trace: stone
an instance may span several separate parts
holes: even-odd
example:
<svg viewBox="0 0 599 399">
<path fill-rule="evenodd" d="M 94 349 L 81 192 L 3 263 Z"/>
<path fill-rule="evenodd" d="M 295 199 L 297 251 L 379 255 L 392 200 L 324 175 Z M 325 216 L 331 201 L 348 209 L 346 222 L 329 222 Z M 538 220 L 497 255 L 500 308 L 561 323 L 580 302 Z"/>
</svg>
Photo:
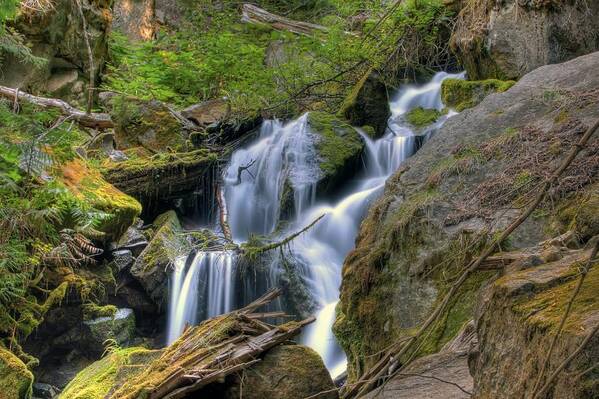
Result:
<svg viewBox="0 0 599 399">
<path fill-rule="evenodd" d="M 261 399 L 265 398 L 278 399 L 306 398 L 321 392 L 324 392 L 317 397 L 324 399 L 337 399 L 338 395 L 332 380 L 319 355 L 313 350 L 305 346 L 293 345 L 282 345 L 269 350 L 261 361 L 244 371 L 242 380 L 238 379 L 227 388 L 223 398 L 232 399 L 241 397 L 240 393 L 242 389 L 244 399 Z"/>
<path fill-rule="evenodd" d="M 181 230 L 181 226 L 178 217 L 174 211 L 169 211 L 157 217 L 153 224 L 155 233 L 148 245 L 136 260 L 130 271 L 131 275 L 140 283 L 146 292 L 158 306 L 165 305 L 167 300 L 168 284 L 168 268 L 173 265 L 177 257 L 184 255 L 190 252 L 191 248 Z"/>
<path fill-rule="evenodd" d="M 229 115 L 231 111 L 229 103 L 224 99 L 213 99 L 215 100 L 210 100 L 197 104 L 195 104 L 181 111 L 181 115 L 198 125 L 205 127 L 223 122 Z"/>
<path fill-rule="evenodd" d="M 71 84 L 78 80 L 79 75 L 77 70 L 73 69 L 71 70 L 67 70 L 54 73 L 47 82 L 46 85 L 47 90 L 51 93 L 55 93 L 64 89 L 64 87 Z"/>
<path fill-rule="evenodd" d="M 584 6 L 575 2 L 561 1 L 557 2 L 528 0 L 506 0 L 499 2 L 492 0 L 485 0 L 477 3 L 476 7 L 467 6 L 462 9 L 451 39 L 451 48 L 467 71 L 469 78 L 475 80 L 492 78 L 503 79 L 517 79 L 540 66 L 563 62 L 599 50 L 599 3 L 595 1 L 587 2 Z"/>
<path fill-rule="evenodd" d="M 593 53 L 562 64 L 543 66 L 527 74 L 506 91 L 487 95 L 479 104 L 452 117 L 388 180 L 382 197 L 372 205 L 356 239 L 356 248 L 347 256 L 343 268 L 343 279 L 334 332 L 349 358 L 349 382 L 353 381 L 358 371 L 372 366 L 371 357 L 424 321 L 447 288 L 447 280 L 440 276 L 457 276 L 470 258 L 476 256 L 496 231 L 505 227 L 520 214 L 519 201 L 525 200 L 528 191 L 513 192 L 519 181 L 530 182 L 522 187 L 532 187 L 556 166 L 582 134 L 599 116 L 599 110 L 592 105 L 597 102 L 599 53 Z M 596 154 L 599 149 L 599 136 L 595 135 L 552 191 L 553 210 L 527 219 L 510 237 L 510 245 L 516 250 L 533 247 L 568 230 L 587 238 L 599 233 L 595 202 L 597 189 Z M 481 290 L 495 272 L 474 273 L 456 295 L 454 301 L 423 345 L 428 353 L 439 351 L 465 321 L 473 317 Z M 515 267 L 535 270 L 540 258 L 533 258 Z M 535 164 L 536 154 L 550 154 L 542 164 Z M 552 153 L 549 147 L 554 140 L 560 140 L 559 148 Z M 586 215 L 580 218 L 574 209 L 582 210 Z M 383 327 L 390 320 L 388 331 Z"/>
<path fill-rule="evenodd" d="M 129 269 L 133 264 L 135 260 L 131 251 L 126 249 L 122 250 L 112 251 L 113 263 L 116 265 L 119 272 Z"/>
<path fill-rule="evenodd" d="M 32 392 L 33 375 L 22 361 L 9 351 L 0 346 L 0 385 L 1 389 L 0 394 L 5 396 L 1 396 L 8 399 L 30 399 Z"/>
<path fill-rule="evenodd" d="M 86 346 L 92 352 L 96 352 L 103 353 L 105 342 L 108 340 L 115 340 L 117 344 L 121 346 L 125 344 L 134 337 L 135 329 L 135 316 L 133 310 L 129 308 L 118 309 L 114 317 L 101 317 L 88 321 L 84 321 L 83 326 L 83 333 Z"/>
<path fill-rule="evenodd" d="M 345 100 L 339 113 L 343 117 L 348 120 L 351 125 L 356 126 L 371 126 L 374 130 L 374 138 L 383 136 L 387 128 L 387 122 L 391 114 L 389 107 L 389 99 L 387 93 L 389 91 L 376 71 L 371 70 L 359 81 Z"/>
<path fill-rule="evenodd" d="M 44 399 L 53 399 L 57 397 L 59 392 L 58 388 L 50 384 L 42 383 L 33 383 L 33 393 L 37 398 Z"/>
</svg>

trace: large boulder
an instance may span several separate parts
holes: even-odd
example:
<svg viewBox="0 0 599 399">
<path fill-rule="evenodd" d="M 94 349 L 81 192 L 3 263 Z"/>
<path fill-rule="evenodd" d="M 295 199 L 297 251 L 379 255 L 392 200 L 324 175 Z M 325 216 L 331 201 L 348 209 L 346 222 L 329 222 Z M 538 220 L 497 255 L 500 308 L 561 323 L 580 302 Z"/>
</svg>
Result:
<svg viewBox="0 0 599 399">
<path fill-rule="evenodd" d="M 471 366 L 475 381 L 474 398 L 507 397 L 533 397 L 534 388 L 547 353 L 578 280 L 580 265 L 587 261 L 591 252 L 590 248 L 582 251 L 576 251 L 552 262 L 505 275 L 485 290 L 480 312 L 476 320 L 479 345 L 477 355 L 472 359 Z M 544 379 L 578 348 L 585 337 L 599 322 L 599 302 L 596 295 L 599 288 L 599 268 L 596 264 L 588 274 L 574 302 L 569 316 L 548 360 Z M 599 336 L 595 336 L 555 379 L 545 397 L 567 399 L 599 397 L 599 376 L 588 369 L 599 359 Z"/>
<path fill-rule="evenodd" d="M 451 46 L 472 79 L 496 78 L 501 79 L 516 79 L 540 66 L 566 61 L 599 49 L 599 2 L 519 0 L 482 0 L 473 5 L 463 7 L 451 40 Z"/>
<path fill-rule="evenodd" d="M 176 214 L 174 211 L 168 211 L 157 218 L 153 224 L 155 232 L 149 244 L 135 261 L 130 271 L 131 275 L 142 285 L 146 292 L 158 306 L 165 305 L 167 300 L 168 286 L 168 268 L 172 266 L 178 256 L 186 255 L 191 249 L 189 244 L 182 232 L 180 223 Z"/>
<path fill-rule="evenodd" d="M 596 106 L 599 76 L 596 72 L 599 52 L 559 65 L 542 67 L 528 74 L 506 92 L 489 95 L 477 106 L 450 118 L 434 136 L 388 180 L 384 195 L 372 207 L 362 225 L 354 249 L 344 263 L 341 297 L 334 329 L 349 358 L 350 380 L 373 363 L 373 355 L 419 326 L 447 291 L 453 280 L 473 257 L 477 256 L 492 237 L 515 219 L 548 173 L 555 168 L 584 132 L 599 116 Z M 511 235 L 507 246 L 525 248 L 571 229 L 584 241 L 597 232 L 597 212 L 590 211 L 596 189 L 599 169 L 599 136 L 595 135 L 552 189 L 546 202 Z M 420 355 L 436 352 L 455 335 L 464 322 L 472 318 L 479 290 L 495 272 L 480 271 L 473 274 L 451 300 L 449 305 L 420 348 Z"/>
<path fill-rule="evenodd" d="M 52 7 L 45 11 L 38 12 L 23 7 L 14 25 L 17 31 L 24 36 L 26 42 L 31 46 L 33 54 L 46 60 L 45 64 L 36 66 L 23 64 L 22 60 L 12 55 L 2 55 L 0 63 L 1 67 L 0 84 L 20 88 L 27 91 L 49 93 L 54 96 L 69 97 L 84 100 L 87 94 L 84 88 L 89 76 L 89 58 L 82 27 L 82 20 L 75 2 L 70 0 L 51 1 Z M 82 0 L 81 2 L 88 30 L 94 62 L 94 80 L 98 79 L 106 60 L 108 52 L 107 40 L 111 19 L 111 0 Z"/>
<path fill-rule="evenodd" d="M 316 394 L 322 392 L 318 397 L 324 399 L 337 399 L 338 395 L 330 375 L 319 355 L 313 350 L 305 346 L 293 345 L 281 345 L 268 351 L 261 361 L 244 372 L 243 378 L 237 378 L 227 389 L 224 399 L 232 399 L 242 397 L 246 399 L 262 399 L 267 397 L 273 399 L 285 399 L 306 398 Z"/>
<path fill-rule="evenodd" d="M 7 349 L 0 347 L 0 385 L 1 389 L 0 393 L 0 397 L 8 399 L 29 399 L 32 394 L 32 390 L 33 376 L 24 363 Z"/>
</svg>

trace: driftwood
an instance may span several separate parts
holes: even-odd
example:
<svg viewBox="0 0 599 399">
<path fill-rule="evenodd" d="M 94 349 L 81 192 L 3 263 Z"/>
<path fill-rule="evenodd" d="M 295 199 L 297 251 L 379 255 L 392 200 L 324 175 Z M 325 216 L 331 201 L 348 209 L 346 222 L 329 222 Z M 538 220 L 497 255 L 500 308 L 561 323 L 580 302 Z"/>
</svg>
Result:
<svg viewBox="0 0 599 399">
<path fill-rule="evenodd" d="M 327 28 L 323 26 L 300 21 L 292 20 L 269 12 L 252 4 L 244 4 L 242 12 L 242 22 L 254 24 L 265 24 L 276 30 L 283 31 L 288 31 L 293 33 L 307 36 L 311 36 L 318 32 L 328 32 Z"/>
<path fill-rule="evenodd" d="M 23 92 L 18 89 L 15 89 L 4 86 L 0 86 L 0 96 L 14 100 L 16 99 L 28 102 L 44 108 L 54 108 L 60 110 L 62 114 L 76 121 L 81 125 L 85 127 L 100 129 L 111 128 L 115 126 L 111 119 L 110 115 L 103 113 L 87 113 L 84 111 L 76 109 L 63 100 L 36 96 Z"/>
<path fill-rule="evenodd" d="M 302 328 L 315 320 L 314 316 L 302 321 L 292 321 L 279 326 L 270 325 L 258 319 L 264 318 L 287 316 L 280 312 L 254 313 L 261 307 L 269 303 L 281 294 L 281 290 L 273 290 L 241 309 L 206 321 L 196 327 L 188 328 L 176 342 L 164 350 L 161 356 L 136 375 L 130 377 L 122 386 L 110 394 L 109 399 L 135 398 L 141 395 L 150 399 L 176 399 L 183 398 L 215 382 L 223 382 L 228 375 L 247 368 L 260 361 L 260 356 L 270 348 L 284 343 L 300 333 Z"/>
</svg>

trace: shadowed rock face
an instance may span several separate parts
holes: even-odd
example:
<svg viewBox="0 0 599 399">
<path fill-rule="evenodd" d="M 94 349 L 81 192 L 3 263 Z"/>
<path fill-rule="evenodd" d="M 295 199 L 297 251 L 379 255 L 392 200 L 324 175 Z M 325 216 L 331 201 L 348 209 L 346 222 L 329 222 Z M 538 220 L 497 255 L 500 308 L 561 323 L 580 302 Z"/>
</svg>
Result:
<svg viewBox="0 0 599 399">
<path fill-rule="evenodd" d="M 378 352 L 422 322 L 465 264 L 479 253 L 486 240 L 514 219 L 536 185 L 556 166 L 582 134 L 599 116 L 596 105 L 599 91 L 599 76 L 596 72 L 599 53 L 593 53 L 560 65 L 544 66 L 528 74 L 506 92 L 488 95 L 479 105 L 451 118 L 388 182 L 383 197 L 374 204 L 362 225 L 355 250 L 346 258 L 335 332 L 349 356 L 350 379 L 374 361 L 368 355 Z M 570 167 L 550 194 L 551 200 L 541 206 L 542 211 L 530 218 L 512 234 L 509 244 L 515 249 L 528 247 L 573 228 L 585 241 L 598 232 L 597 215 L 574 218 L 569 204 L 588 202 L 596 188 L 599 164 L 598 153 L 599 137 L 595 136 Z M 480 272 L 471 278 L 456 297 L 450 311 L 424 344 L 423 354 L 436 352 L 457 333 L 460 326 L 473 315 L 479 289 L 494 273 Z"/>
<path fill-rule="evenodd" d="M 452 48 L 466 69 L 471 79 L 497 78 L 502 79 L 516 79 L 540 66 L 562 62 L 595 51 L 599 49 L 599 3 L 595 1 L 584 2 L 580 1 L 494 0 L 481 0 L 472 7 L 468 6 L 463 8 L 451 41 Z"/>
</svg>

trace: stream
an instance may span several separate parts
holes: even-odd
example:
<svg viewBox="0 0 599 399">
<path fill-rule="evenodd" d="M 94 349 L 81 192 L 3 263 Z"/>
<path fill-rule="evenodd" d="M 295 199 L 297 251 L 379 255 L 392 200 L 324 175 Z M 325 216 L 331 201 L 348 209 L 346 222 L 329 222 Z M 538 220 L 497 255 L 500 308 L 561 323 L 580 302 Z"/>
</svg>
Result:
<svg viewBox="0 0 599 399">
<path fill-rule="evenodd" d="M 332 332 L 341 281 L 341 271 L 345 257 L 353 249 L 360 224 L 370 205 L 384 190 L 385 182 L 409 156 L 453 114 L 451 110 L 431 125 L 416 132 L 405 120 L 405 114 L 416 107 L 443 109 L 440 94 L 441 82 L 447 78 L 462 78 L 464 74 L 450 74 L 440 71 L 425 85 L 403 85 L 390 102 L 391 115 L 385 135 L 375 140 L 358 130 L 364 141 L 363 169 L 356 174 L 356 179 L 345 181 L 345 187 L 340 188 L 345 195 L 332 202 L 318 196 L 316 190 L 320 172 L 315 143 L 319 136 L 310 131 L 307 114 L 287 123 L 271 120 L 264 122 L 256 139 L 233 153 L 224 174 L 224 195 L 229 223 L 235 243 L 240 244 L 251 239 L 253 235 L 283 237 L 301 229 L 320 216 L 325 215 L 316 225 L 291 242 L 288 250 L 297 261 L 295 267 L 313 302 L 312 308 L 317 320 L 305 330 L 300 338 L 301 343 L 311 347 L 321 355 L 333 378 L 342 374 L 346 369 L 347 361 Z M 277 287 L 284 271 L 280 259 L 276 258 L 269 264 L 265 276 L 259 278 L 240 272 L 235 251 L 205 251 L 191 254 L 178 260 L 170 279 L 169 315 L 166 340 L 171 343 L 178 338 L 187 324 L 196 324 L 203 320 L 232 310 L 253 300 L 270 288 Z M 281 197 L 290 194 L 285 185 L 291 186 L 293 209 L 291 217 L 281 206 Z"/>
</svg>

